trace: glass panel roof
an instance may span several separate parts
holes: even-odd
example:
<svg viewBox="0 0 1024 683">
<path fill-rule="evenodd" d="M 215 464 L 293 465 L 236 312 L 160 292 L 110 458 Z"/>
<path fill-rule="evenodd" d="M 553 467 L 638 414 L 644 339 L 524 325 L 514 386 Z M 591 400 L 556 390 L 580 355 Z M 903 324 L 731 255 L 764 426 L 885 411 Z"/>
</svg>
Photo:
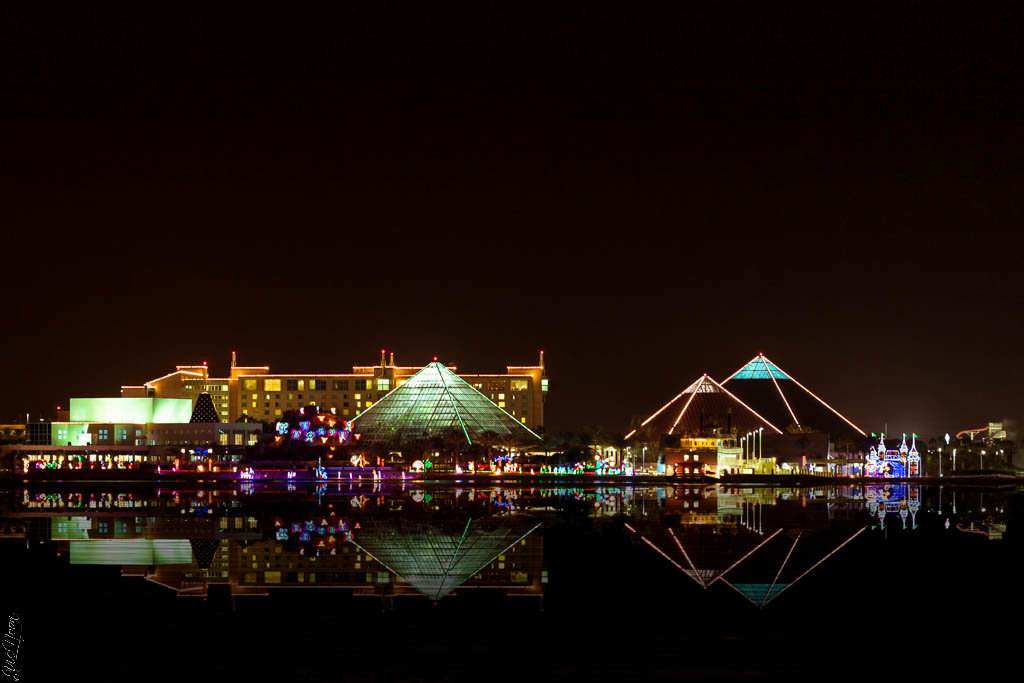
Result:
<svg viewBox="0 0 1024 683">
<path fill-rule="evenodd" d="M 453 432 L 460 434 L 470 444 L 486 431 L 494 432 L 500 437 L 510 437 L 525 445 L 540 440 L 537 435 L 439 362 L 428 365 L 352 421 L 352 429 L 361 435 L 361 440 L 393 446 L 445 436 Z"/>
<path fill-rule="evenodd" d="M 453 591 L 538 527 L 539 523 L 527 517 L 515 516 L 496 521 L 468 519 L 465 524 L 446 528 L 420 520 L 366 520 L 350 541 L 429 598 L 438 600 Z"/>
<path fill-rule="evenodd" d="M 790 379 L 787 375 L 780 370 L 776 365 L 769 360 L 761 356 L 757 356 L 744 366 L 734 375 L 729 379 L 771 379 L 772 375 L 777 380 L 786 380 Z M 769 375 L 770 368 L 771 375 Z"/>
</svg>

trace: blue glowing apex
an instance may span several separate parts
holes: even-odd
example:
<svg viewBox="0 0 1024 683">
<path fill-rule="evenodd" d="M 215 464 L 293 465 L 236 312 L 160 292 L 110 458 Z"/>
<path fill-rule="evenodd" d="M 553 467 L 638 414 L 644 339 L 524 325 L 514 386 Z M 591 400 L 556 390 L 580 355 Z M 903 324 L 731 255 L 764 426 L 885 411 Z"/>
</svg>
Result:
<svg viewBox="0 0 1024 683">
<path fill-rule="evenodd" d="M 775 380 L 788 380 L 791 378 L 783 372 L 773 363 L 761 354 L 760 354 L 745 365 L 735 374 L 729 379 L 770 379 L 774 377 Z"/>
</svg>

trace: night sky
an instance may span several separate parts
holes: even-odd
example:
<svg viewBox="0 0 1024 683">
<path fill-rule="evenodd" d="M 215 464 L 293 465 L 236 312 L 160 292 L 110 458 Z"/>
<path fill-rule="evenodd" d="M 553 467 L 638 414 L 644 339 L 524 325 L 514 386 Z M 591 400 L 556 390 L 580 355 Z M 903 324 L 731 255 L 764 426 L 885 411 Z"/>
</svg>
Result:
<svg viewBox="0 0 1024 683">
<path fill-rule="evenodd" d="M 735 2 L 663 13 L 634 4 L 472 5 L 363 2 L 322 14 L 280 3 L 239 12 L 206 5 L 48 10 L 11 3 L 0 8 L 2 159 L 4 346 L 0 422 L 49 411 L 72 396 L 109 395 L 186 363 L 209 361 L 215 374 L 225 374 L 232 348 L 242 364 L 268 364 L 280 372 L 343 372 L 393 349 L 400 364 L 424 364 L 435 355 L 470 372 L 502 371 L 505 364 L 531 364 L 545 348 L 552 388 L 546 408 L 548 432 L 594 425 L 625 432 L 631 417 L 651 413 L 705 370 L 721 380 L 760 350 L 868 431 L 942 433 L 1024 415 L 1021 405 L 1022 112 L 1020 17 L 1016 11 L 939 3 L 923 8 L 739 8 Z"/>
</svg>

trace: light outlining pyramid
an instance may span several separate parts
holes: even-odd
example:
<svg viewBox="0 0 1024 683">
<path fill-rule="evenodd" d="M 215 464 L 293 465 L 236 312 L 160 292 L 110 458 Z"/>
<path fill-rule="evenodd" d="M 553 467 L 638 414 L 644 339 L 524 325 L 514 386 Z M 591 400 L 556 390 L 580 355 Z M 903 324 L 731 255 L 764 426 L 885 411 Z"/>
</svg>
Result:
<svg viewBox="0 0 1024 683">
<path fill-rule="evenodd" d="M 782 530 L 778 529 L 767 536 L 728 525 L 686 525 L 676 529 L 651 524 L 647 530 L 641 531 L 626 523 L 625 528 L 703 588 L 707 589 L 771 541 Z"/>
<path fill-rule="evenodd" d="M 784 592 L 795 585 L 840 550 L 863 533 L 869 527 L 865 526 L 856 530 L 833 546 L 834 539 L 827 538 L 825 533 L 818 534 L 808 533 L 803 530 L 791 530 L 766 551 L 770 552 L 774 549 L 777 558 L 782 558 L 777 570 L 769 566 L 769 574 L 756 578 L 722 579 L 724 583 L 735 590 L 757 607 L 762 608 L 766 606 Z M 762 556 L 767 556 L 766 552 L 762 551 Z"/>
<path fill-rule="evenodd" d="M 360 530 L 353 532 L 350 542 L 431 600 L 439 600 L 467 581 L 538 528 L 541 524 L 534 519 L 523 516 L 512 516 L 501 519 L 489 518 L 477 519 L 469 518 L 465 523 L 446 528 L 442 525 L 410 518 L 370 519 L 362 521 Z"/>
<path fill-rule="evenodd" d="M 462 435 L 469 446 L 484 432 L 491 431 L 500 436 L 515 439 L 521 446 L 539 443 L 540 437 L 438 361 L 433 361 L 351 421 L 352 432 L 360 434 L 361 442 L 385 445 L 398 448 L 402 445 L 444 436 L 454 431 Z"/>
<path fill-rule="evenodd" d="M 866 436 L 864 431 L 761 353 L 759 353 L 721 383 L 754 409 L 776 424 L 808 428 L 828 433 L 834 436 L 855 433 Z"/>
<path fill-rule="evenodd" d="M 640 427 L 649 427 L 659 434 L 696 433 L 712 427 L 730 429 L 734 431 L 745 431 L 766 428 L 778 434 L 783 432 L 706 373 L 681 392 L 641 423 Z M 625 438 L 630 440 L 640 428 L 629 431 Z"/>
<path fill-rule="evenodd" d="M 625 528 L 705 590 L 719 580 L 761 609 L 800 581 L 840 550 L 867 530 L 866 526 L 857 529 L 833 546 L 834 538 L 828 533 L 813 534 L 800 529 L 778 529 L 765 536 L 728 525 L 685 525 L 676 529 L 651 524 L 641 531 L 626 523 Z M 750 558 L 756 554 L 763 562 L 755 569 Z M 804 552 L 797 552 L 801 539 Z M 734 579 L 731 574 L 742 574 Z"/>
</svg>

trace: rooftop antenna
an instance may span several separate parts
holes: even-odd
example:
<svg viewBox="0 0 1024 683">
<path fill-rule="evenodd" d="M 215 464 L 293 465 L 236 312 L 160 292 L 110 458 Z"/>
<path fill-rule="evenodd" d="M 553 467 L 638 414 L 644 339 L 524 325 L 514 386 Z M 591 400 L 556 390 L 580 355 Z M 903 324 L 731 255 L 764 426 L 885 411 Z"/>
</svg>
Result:
<svg viewBox="0 0 1024 683">
<path fill-rule="evenodd" d="M 385 366 L 385 349 L 381 348 L 381 359 L 380 364 L 381 362 L 381 367 L 384 368 Z"/>
<path fill-rule="evenodd" d="M 231 366 L 232 368 L 236 367 L 237 359 L 235 350 L 232 350 L 231 355 Z"/>
<path fill-rule="evenodd" d="M 545 367 L 544 360 L 544 350 L 540 350 L 539 355 L 539 364 L 542 369 Z"/>
<path fill-rule="evenodd" d="M 394 352 L 392 351 L 390 352 L 389 361 L 389 365 L 393 367 L 394 365 Z"/>
</svg>

